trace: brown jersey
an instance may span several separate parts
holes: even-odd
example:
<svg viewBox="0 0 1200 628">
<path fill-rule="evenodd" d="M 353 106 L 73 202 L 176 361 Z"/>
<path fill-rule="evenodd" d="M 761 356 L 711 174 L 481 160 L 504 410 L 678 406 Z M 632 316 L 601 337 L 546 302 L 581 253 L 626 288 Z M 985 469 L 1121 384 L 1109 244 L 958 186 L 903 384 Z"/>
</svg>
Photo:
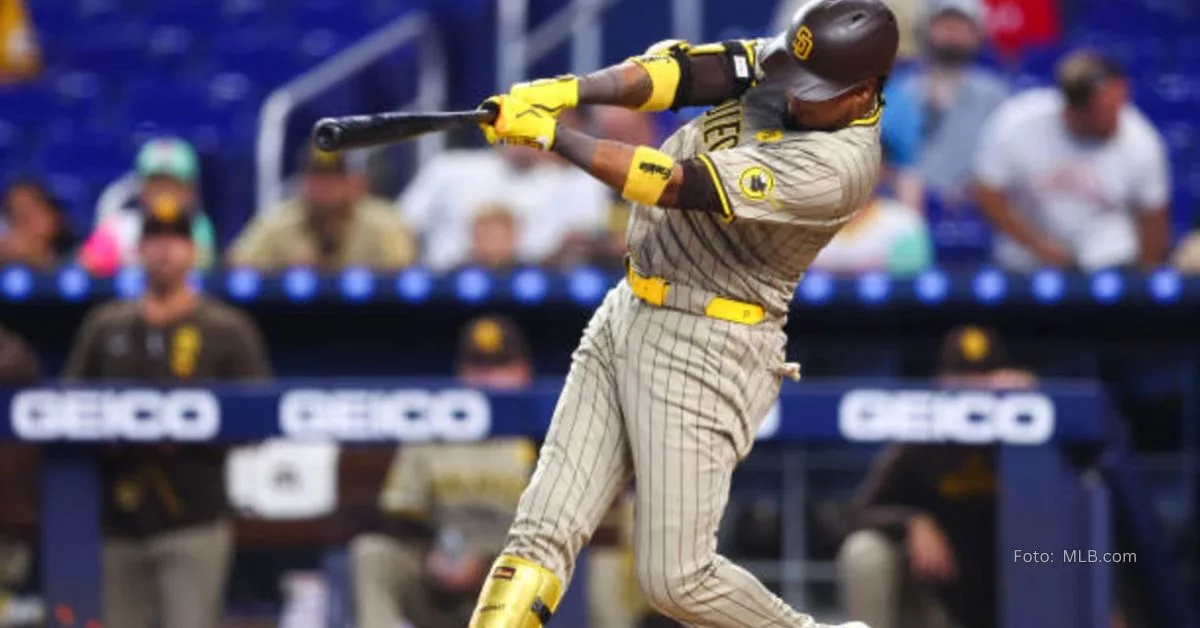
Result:
<svg viewBox="0 0 1200 628">
<path fill-rule="evenodd" d="M 627 235 L 628 246 L 637 272 L 735 299 L 762 305 L 772 317 L 785 316 L 799 280 L 820 251 L 868 200 L 877 182 L 882 154 L 878 124 L 882 109 L 837 131 L 796 130 L 786 126 L 786 96 L 779 90 L 757 86 L 738 98 L 714 107 L 673 134 L 660 149 L 677 160 L 699 157 L 716 183 L 724 214 L 671 210 L 634 204 Z"/>
<path fill-rule="evenodd" d="M 257 328 L 249 317 L 228 305 L 203 298 L 189 315 L 161 328 L 147 324 L 136 301 L 116 301 L 98 306 L 86 317 L 70 355 L 63 377 L 69 381 L 105 381 L 157 386 L 185 385 L 189 382 L 237 381 L 264 379 L 271 375 L 266 353 Z M 139 538 L 214 521 L 228 511 L 225 482 L 224 447 L 204 445 L 115 446 L 105 449 L 99 466 L 104 493 L 103 520 L 106 535 Z"/>
</svg>

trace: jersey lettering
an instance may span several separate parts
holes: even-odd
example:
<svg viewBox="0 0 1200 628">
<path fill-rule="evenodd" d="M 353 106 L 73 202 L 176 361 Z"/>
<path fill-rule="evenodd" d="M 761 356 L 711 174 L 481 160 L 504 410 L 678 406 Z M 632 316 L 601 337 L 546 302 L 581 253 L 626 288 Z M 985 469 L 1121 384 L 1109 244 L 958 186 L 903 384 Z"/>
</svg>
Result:
<svg viewBox="0 0 1200 628">
<path fill-rule="evenodd" d="M 731 100 L 711 108 L 705 115 L 702 125 L 702 136 L 707 152 L 729 149 L 739 145 L 744 123 L 744 108 L 741 100 Z"/>
</svg>

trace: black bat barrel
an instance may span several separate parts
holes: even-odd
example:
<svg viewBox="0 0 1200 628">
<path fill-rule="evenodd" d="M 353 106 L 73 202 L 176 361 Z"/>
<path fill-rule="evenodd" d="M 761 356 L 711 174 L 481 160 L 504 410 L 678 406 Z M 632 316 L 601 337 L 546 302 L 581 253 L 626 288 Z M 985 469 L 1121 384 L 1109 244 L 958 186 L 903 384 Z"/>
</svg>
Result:
<svg viewBox="0 0 1200 628">
<path fill-rule="evenodd" d="M 317 148 L 327 151 L 334 151 L 382 145 L 404 141 L 428 133 L 472 126 L 494 119 L 495 112 L 487 108 L 471 111 L 426 113 L 392 112 L 321 119 L 314 127 L 312 139 Z"/>
</svg>

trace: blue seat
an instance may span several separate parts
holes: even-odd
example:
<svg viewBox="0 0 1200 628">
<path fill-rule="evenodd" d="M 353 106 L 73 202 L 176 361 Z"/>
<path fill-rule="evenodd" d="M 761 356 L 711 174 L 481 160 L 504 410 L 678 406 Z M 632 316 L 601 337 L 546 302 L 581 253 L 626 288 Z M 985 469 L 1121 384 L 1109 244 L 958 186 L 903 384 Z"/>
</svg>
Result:
<svg viewBox="0 0 1200 628">
<path fill-rule="evenodd" d="M 204 40 L 210 35 L 204 31 L 197 32 L 198 26 L 192 23 L 174 22 L 159 22 L 149 28 L 146 46 L 146 62 L 158 69 L 177 73 L 186 70 L 197 57 L 197 40 Z"/>
<path fill-rule="evenodd" d="M 43 82 L 30 85 L 0 88 L 0 118 L 21 125 L 35 125 L 46 124 L 52 120 L 58 107 L 58 102 L 51 87 Z"/>
<path fill-rule="evenodd" d="M 68 34 L 62 48 L 62 62 L 75 69 L 94 71 L 105 76 L 118 76 L 127 75 L 144 65 L 148 32 L 147 24 L 137 21 L 128 21 L 101 28 L 80 27 Z"/>
<path fill-rule="evenodd" d="M 59 111 L 68 115 L 77 116 L 84 116 L 89 115 L 102 106 L 108 95 L 106 82 L 96 73 L 71 70 L 47 77 L 47 81 L 50 85 L 59 103 Z"/>
<path fill-rule="evenodd" d="M 107 171 L 115 167 L 128 168 L 132 165 L 133 151 L 126 138 L 115 133 L 107 134 L 89 134 L 85 133 L 64 141 L 48 144 L 34 154 L 32 162 L 40 168 L 48 171 L 77 173 L 81 176 L 97 171 Z"/>
</svg>

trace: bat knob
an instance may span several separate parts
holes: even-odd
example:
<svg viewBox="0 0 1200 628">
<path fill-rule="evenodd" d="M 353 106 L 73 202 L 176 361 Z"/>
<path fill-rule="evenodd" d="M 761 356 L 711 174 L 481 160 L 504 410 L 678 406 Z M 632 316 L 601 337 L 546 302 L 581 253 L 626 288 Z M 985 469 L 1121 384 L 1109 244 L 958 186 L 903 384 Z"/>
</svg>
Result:
<svg viewBox="0 0 1200 628">
<path fill-rule="evenodd" d="M 318 149 L 329 152 L 335 151 L 339 149 L 343 133 L 343 130 L 336 120 L 331 118 L 325 118 L 320 120 L 315 124 L 313 132 L 313 143 Z"/>
</svg>

